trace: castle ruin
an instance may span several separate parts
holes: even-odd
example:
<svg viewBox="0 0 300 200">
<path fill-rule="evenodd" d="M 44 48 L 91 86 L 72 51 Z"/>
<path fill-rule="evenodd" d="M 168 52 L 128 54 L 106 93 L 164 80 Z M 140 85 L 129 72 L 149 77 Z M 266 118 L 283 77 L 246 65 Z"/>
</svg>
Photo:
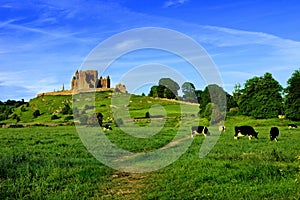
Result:
<svg viewBox="0 0 300 200">
<path fill-rule="evenodd" d="M 98 80 L 98 73 L 96 70 L 92 70 L 80 71 L 77 70 L 74 75 L 71 82 L 71 90 L 76 90 L 94 88 L 99 88 L 106 89 L 110 88 L 110 77 L 108 76 L 104 78 L 101 76 Z"/>
<path fill-rule="evenodd" d="M 72 78 L 71 83 L 71 90 L 65 90 L 64 83 L 62 86 L 62 90 L 58 91 L 50 92 L 46 92 L 38 94 L 36 95 L 38 96 L 51 95 L 71 95 L 78 92 L 85 91 L 115 91 L 119 93 L 127 93 L 125 85 L 119 84 L 116 85 L 116 88 L 111 88 L 111 81 L 109 75 L 104 78 L 102 76 L 98 79 L 98 71 L 94 70 L 79 71 L 77 70 Z"/>
</svg>

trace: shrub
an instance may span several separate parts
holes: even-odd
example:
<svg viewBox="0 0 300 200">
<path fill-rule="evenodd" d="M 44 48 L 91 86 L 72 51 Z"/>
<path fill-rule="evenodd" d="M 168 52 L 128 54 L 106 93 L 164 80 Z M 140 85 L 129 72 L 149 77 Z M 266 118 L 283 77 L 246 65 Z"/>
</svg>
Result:
<svg viewBox="0 0 300 200">
<path fill-rule="evenodd" d="M 69 104 L 64 104 L 64 108 L 63 106 L 61 113 L 64 115 L 68 114 L 72 114 L 72 110 Z"/>
<path fill-rule="evenodd" d="M 120 126 L 124 124 L 123 120 L 120 118 L 118 118 L 115 122 L 116 126 Z"/>
<path fill-rule="evenodd" d="M 150 118 L 150 114 L 151 113 L 147 112 L 146 111 L 145 118 Z"/>
<path fill-rule="evenodd" d="M 52 115 L 51 117 L 51 121 L 52 120 L 58 119 L 61 118 L 56 115 Z"/>
<path fill-rule="evenodd" d="M 64 118 L 64 122 L 65 121 L 73 120 L 75 118 L 72 116 L 67 116 Z"/>
<path fill-rule="evenodd" d="M 36 118 L 41 115 L 39 110 L 35 110 L 33 113 L 34 118 Z"/>
</svg>

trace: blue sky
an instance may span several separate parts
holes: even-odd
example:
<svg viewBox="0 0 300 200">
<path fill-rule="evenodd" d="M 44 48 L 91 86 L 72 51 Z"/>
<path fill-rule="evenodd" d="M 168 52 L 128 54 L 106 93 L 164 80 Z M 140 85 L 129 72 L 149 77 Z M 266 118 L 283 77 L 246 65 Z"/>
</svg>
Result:
<svg viewBox="0 0 300 200">
<path fill-rule="evenodd" d="M 166 28 L 181 32 L 199 43 L 211 57 L 220 73 L 226 91 L 231 92 L 237 83 L 243 84 L 246 80 L 255 76 L 261 76 L 267 72 L 272 73 L 274 78 L 285 88 L 288 79 L 295 70 L 299 69 L 300 63 L 300 2 L 296 0 L 285 1 L 281 0 L 268 1 L 260 0 L 245 0 L 241 1 L 223 0 L 213 1 L 205 0 L 167 0 L 163 1 L 141 0 L 99 1 L 94 0 L 86 1 L 77 0 L 73 1 L 45 1 L 37 0 L 11 1 L 1 0 L 0 5 L 0 100 L 15 99 L 24 99 L 28 100 L 35 97 L 37 93 L 48 91 L 60 90 L 63 83 L 68 90 L 73 73 L 80 68 L 85 59 L 97 45 L 114 35 L 134 28 L 149 27 L 159 27 Z M 174 61 L 174 56 L 168 56 L 166 53 L 152 50 L 147 50 L 125 56 L 116 61 L 116 65 L 107 70 L 104 75 L 110 75 L 114 85 L 122 80 L 122 76 L 139 64 L 158 63 L 176 68 L 179 73 L 186 73 L 188 80 L 194 83 L 197 89 L 204 89 L 205 83 L 201 81 L 190 72 L 186 64 Z M 154 75 L 159 79 L 159 75 Z"/>
</svg>

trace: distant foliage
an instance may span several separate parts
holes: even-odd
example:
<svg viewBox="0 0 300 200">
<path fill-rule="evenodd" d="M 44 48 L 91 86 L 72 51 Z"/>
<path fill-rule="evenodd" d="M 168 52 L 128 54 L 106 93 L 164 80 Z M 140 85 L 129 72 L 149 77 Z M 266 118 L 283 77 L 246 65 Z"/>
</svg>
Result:
<svg viewBox="0 0 300 200">
<path fill-rule="evenodd" d="M 0 100 L 0 121 L 9 119 L 9 114 L 10 116 L 13 112 L 14 108 L 16 108 L 25 104 L 29 104 L 23 100 L 25 99 L 20 100 L 22 101 L 10 100 L 5 101 L 7 102 L 1 102 Z M 14 118 L 12 119 L 16 119 L 16 120 L 18 119 Z"/>
<path fill-rule="evenodd" d="M 241 113 L 245 115 L 252 116 L 256 118 L 273 118 L 277 116 L 282 113 L 282 109 L 283 107 L 282 102 L 283 100 L 281 94 L 283 89 L 281 85 L 274 79 L 270 73 L 266 73 L 263 77 L 254 77 L 246 81 L 245 85 L 243 89 L 239 88 L 236 88 L 235 95 Z"/>
<path fill-rule="evenodd" d="M 200 116 L 209 119 L 209 120 L 213 120 L 213 122 L 217 122 L 225 118 L 227 99 L 227 94 L 223 89 L 223 88 L 215 84 L 211 84 L 206 87 L 203 92 L 200 92 L 200 98 L 199 96 L 200 104 Z M 211 118 L 213 113 L 213 119 Z"/>
<path fill-rule="evenodd" d="M 157 86 L 152 86 L 148 96 L 154 97 L 158 97 L 163 98 L 173 99 L 177 98 L 178 94 L 178 90 L 181 88 L 179 86 L 176 82 L 169 78 L 161 78 L 159 81 L 159 85 Z"/>
<path fill-rule="evenodd" d="M 185 82 L 181 87 L 181 89 L 184 95 L 183 98 L 183 100 L 190 102 L 195 102 L 193 103 L 197 102 L 197 97 L 195 91 L 195 87 L 193 83 L 189 82 Z"/>
<path fill-rule="evenodd" d="M 294 120 L 300 120 L 300 69 L 294 72 L 291 77 L 287 82 L 287 87 L 285 90 L 286 95 L 284 101 L 284 112 L 287 118 Z"/>
</svg>

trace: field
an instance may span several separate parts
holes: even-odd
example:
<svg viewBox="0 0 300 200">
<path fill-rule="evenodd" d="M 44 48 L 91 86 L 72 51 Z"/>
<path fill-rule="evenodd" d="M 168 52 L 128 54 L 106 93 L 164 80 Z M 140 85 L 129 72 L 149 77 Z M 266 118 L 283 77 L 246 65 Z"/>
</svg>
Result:
<svg viewBox="0 0 300 200">
<path fill-rule="evenodd" d="M 300 199 L 300 129 L 288 129 L 287 124 L 292 121 L 284 119 L 257 120 L 250 117 L 240 116 L 232 116 L 227 118 L 225 122 L 227 130 L 221 134 L 217 142 L 208 155 L 203 158 L 199 158 L 199 150 L 205 139 L 203 135 L 197 135 L 192 141 L 189 130 L 183 131 L 179 128 L 184 121 L 188 127 L 199 124 L 209 125 L 208 120 L 197 118 L 197 105 L 184 105 L 185 112 L 181 115 L 178 103 L 159 99 L 151 99 L 147 97 L 132 96 L 129 105 L 119 107 L 125 110 L 129 110 L 131 118 L 140 119 L 133 123 L 142 128 L 151 127 L 148 131 L 163 122 L 163 128 L 151 137 L 134 137 L 125 133 L 114 123 L 109 120 L 112 116 L 112 110 L 109 105 L 111 94 L 105 93 L 96 95 L 97 103 L 91 104 L 86 97 L 84 102 L 77 104 L 89 114 L 96 110 L 104 113 L 105 123 L 111 124 L 113 131 L 104 132 L 111 142 L 122 149 L 135 153 L 151 152 L 163 147 L 172 141 L 178 131 L 183 133 L 183 139 L 190 140 L 191 144 L 183 155 L 173 163 L 155 171 L 140 173 L 133 173 L 118 171 L 99 162 L 87 149 L 84 145 L 78 127 L 88 132 L 99 127 L 79 126 L 60 126 L 49 127 L 43 126 L 32 126 L 20 128 L 0 128 L 0 199 Z M 20 107 L 14 111 L 21 117 L 21 123 L 63 123 L 66 115 L 56 112 L 60 119 L 50 120 L 51 116 L 56 110 L 60 110 L 66 102 L 62 97 L 45 97 L 34 98 L 22 112 Z M 249 140 L 245 137 L 238 140 L 233 139 L 235 125 L 251 125 L 259 132 L 258 139 Z M 272 126 L 277 126 L 280 131 L 278 142 L 269 142 L 269 131 Z M 145 113 L 149 111 L 153 115 L 159 115 L 162 110 L 162 105 L 168 117 L 151 119 L 145 119 Z M 36 118 L 31 116 L 33 109 L 39 109 L 43 115 Z M 178 140 L 173 143 L 174 150 L 182 140 Z M 143 161 L 139 166 L 148 166 L 147 161 Z M 67 102 L 71 103 L 70 97 Z"/>
<path fill-rule="evenodd" d="M 231 123 L 238 121 L 237 117 L 226 121 L 227 131 L 223 133 L 212 151 L 205 158 L 199 159 L 199 148 L 204 139 L 204 136 L 197 136 L 186 153 L 169 166 L 153 172 L 137 174 L 120 172 L 105 166 L 99 162 L 86 150 L 73 126 L 43 127 L 35 127 L 0 129 L 0 199 L 147 199 L 300 199 L 299 185 L 300 179 L 300 148 L 299 129 L 289 129 L 285 126 L 279 127 L 281 132 L 277 143 L 268 141 L 269 123 L 280 122 L 279 120 L 254 120 L 248 119 L 248 123 L 257 123 L 256 130 L 260 132 L 258 140 L 244 138 L 233 140 L 233 128 Z M 109 133 L 113 142 L 123 144 L 123 148 L 127 148 L 132 151 L 154 149 L 159 147 L 172 138 L 172 127 L 165 127 L 165 138 L 154 137 L 151 141 L 132 144 L 132 138 L 127 136 L 120 136 L 120 131 L 116 127 Z M 113 137 L 115 133 L 119 137 Z M 169 136 L 166 132 L 170 132 Z"/>
</svg>

